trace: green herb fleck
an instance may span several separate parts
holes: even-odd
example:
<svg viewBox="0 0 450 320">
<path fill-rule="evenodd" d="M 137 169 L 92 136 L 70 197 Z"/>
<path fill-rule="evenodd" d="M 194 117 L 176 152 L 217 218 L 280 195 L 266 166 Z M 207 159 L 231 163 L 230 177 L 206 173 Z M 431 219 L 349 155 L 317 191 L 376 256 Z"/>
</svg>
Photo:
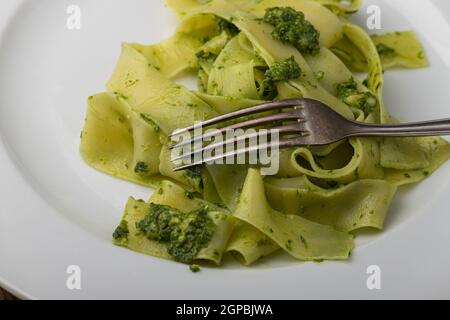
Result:
<svg viewBox="0 0 450 320">
<path fill-rule="evenodd" d="M 396 54 L 396 51 L 392 48 L 384 44 L 380 43 L 376 45 L 376 48 L 381 58 L 382 57 L 390 57 Z"/>
<path fill-rule="evenodd" d="M 151 117 L 144 113 L 141 113 L 140 116 L 141 118 L 152 126 L 155 132 L 159 132 L 160 131 L 160 127 L 153 121 Z"/>
<path fill-rule="evenodd" d="M 112 235 L 114 240 L 119 242 L 127 240 L 129 232 L 127 222 L 124 220 L 122 220 L 118 227 L 115 230 Z"/>
<path fill-rule="evenodd" d="M 187 177 L 195 180 L 196 179 L 201 179 L 201 168 L 198 166 L 193 166 L 195 167 L 191 167 L 187 169 L 186 169 L 185 173 Z"/>
<path fill-rule="evenodd" d="M 363 111 L 367 117 L 373 110 L 377 103 L 377 99 L 374 95 L 367 91 L 365 92 L 358 90 L 358 85 L 352 76 L 349 81 L 337 84 L 336 89 L 338 98 L 348 105 L 354 107 Z"/>
<path fill-rule="evenodd" d="M 195 54 L 200 63 L 212 63 L 216 60 L 217 56 L 217 54 L 203 50 L 201 50 Z"/>
<path fill-rule="evenodd" d="M 116 96 L 116 100 L 119 101 L 121 99 L 127 100 L 128 98 L 128 97 L 118 92 L 114 92 L 114 93 Z"/>
<path fill-rule="evenodd" d="M 301 235 L 300 234 L 300 239 L 305 248 L 308 248 L 308 245 L 306 239 Z"/>
<path fill-rule="evenodd" d="M 335 188 L 340 184 L 336 181 L 330 180 L 332 181 L 327 181 L 327 183 L 328 187 L 333 188 Z"/>
<path fill-rule="evenodd" d="M 194 272 L 192 273 L 196 273 L 200 271 L 201 271 L 200 266 L 196 264 L 191 264 L 189 268 L 190 268 L 190 271 Z"/>
<path fill-rule="evenodd" d="M 292 249 L 292 247 L 293 241 L 289 239 L 287 240 L 285 245 L 286 249 L 291 251 Z"/>
<path fill-rule="evenodd" d="M 185 194 L 187 198 L 192 199 L 194 198 L 194 192 L 185 191 Z"/>
<path fill-rule="evenodd" d="M 135 166 L 134 171 L 137 175 L 144 176 L 148 173 L 149 169 L 147 163 L 146 163 L 142 161 L 138 161 Z"/>
<path fill-rule="evenodd" d="M 276 82 L 285 81 L 296 79 L 300 77 L 302 73 L 301 69 L 293 56 L 289 58 L 281 61 L 276 62 L 265 72 L 265 78 L 262 84 L 263 97 L 270 100 L 275 98 L 278 93 L 276 86 Z"/>
<path fill-rule="evenodd" d="M 323 71 L 319 71 L 315 73 L 315 76 L 318 81 L 322 80 L 324 78 L 325 74 L 325 72 Z"/>
<path fill-rule="evenodd" d="M 130 87 L 134 85 L 138 82 L 139 82 L 139 79 L 129 79 L 125 81 L 125 86 L 126 88 Z"/>
<path fill-rule="evenodd" d="M 262 238 L 257 241 L 257 246 L 259 247 L 264 246 L 268 246 L 273 244 L 273 243 L 270 239 L 266 238 Z"/>
<path fill-rule="evenodd" d="M 425 59 L 426 56 L 425 55 L 424 51 L 419 51 L 417 55 L 418 58 L 421 59 Z"/>
<path fill-rule="evenodd" d="M 215 19 L 219 32 L 225 32 L 231 37 L 233 37 L 239 33 L 239 29 L 232 23 L 218 16 L 215 16 Z"/>
</svg>

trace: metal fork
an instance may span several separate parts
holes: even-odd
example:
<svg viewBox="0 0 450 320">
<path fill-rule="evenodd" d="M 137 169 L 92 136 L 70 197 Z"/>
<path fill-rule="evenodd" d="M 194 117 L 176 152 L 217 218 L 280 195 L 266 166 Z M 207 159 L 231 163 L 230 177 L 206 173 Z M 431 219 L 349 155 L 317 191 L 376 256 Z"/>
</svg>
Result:
<svg viewBox="0 0 450 320">
<path fill-rule="evenodd" d="M 431 136 L 450 135 L 450 119 L 391 125 L 370 124 L 350 120 L 345 118 L 320 101 L 309 99 L 288 99 L 263 104 L 233 112 L 207 120 L 186 128 L 176 130 L 168 137 L 173 139 L 183 134 L 193 132 L 196 127 L 206 127 L 222 123 L 242 117 L 264 112 L 280 110 L 280 112 L 251 119 L 225 126 L 217 129 L 223 134 L 230 130 L 258 127 L 268 125 L 268 130 L 277 130 L 281 136 L 289 134 L 277 140 L 254 146 L 247 147 L 204 158 L 176 167 L 174 171 L 184 170 L 191 167 L 250 152 L 259 150 L 263 148 L 284 148 L 306 146 L 318 146 L 331 144 L 350 137 L 364 137 L 373 136 L 396 137 Z M 172 158 L 172 162 L 185 160 L 226 145 L 255 137 L 259 133 L 251 133 L 203 146 L 191 152 Z M 170 149 L 179 148 L 198 143 L 212 137 L 215 133 L 196 135 L 188 140 L 173 144 Z M 269 126 L 274 123 L 286 122 L 290 123 L 275 126 Z"/>
</svg>

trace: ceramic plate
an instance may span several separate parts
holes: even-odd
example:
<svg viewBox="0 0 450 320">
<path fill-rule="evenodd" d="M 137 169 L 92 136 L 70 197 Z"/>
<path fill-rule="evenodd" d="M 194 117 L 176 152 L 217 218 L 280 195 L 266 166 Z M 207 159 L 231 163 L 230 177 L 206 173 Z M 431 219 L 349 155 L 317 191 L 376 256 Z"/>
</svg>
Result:
<svg viewBox="0 0 450 320">
<path fill-rule="evenodd" d="M 86 97 L 102 90 L 119 57 L 121 41 L 154 43 L 172 34 L 177 22 L 161 0 L 36 0 L 20 1 L 2 1 L 0 19 L 0 285 L 23 298 L 91 299 L 96 298 L 176 299 L 227 298 L 267 299 L 328 298 L 450 298 L 450 197 L 450 165 L 445 165 L 435 174 L 419 185 L 403 189 L 395 199 L 384 232 L 376 235 L 366 234 L 359 238 L 351 259 L 345 262 L 299 263 L 281 255 L 251 268 L 228 262 L 224 268 L 205 268 L 195 275 L 184 265 L 135 253 L 111 244 L 111 234 L 120 219 L 127 197 L 148 198 L 151 190 L 109 177 L 94 170 L 83 163 L 78 152 L 79 136 L 85 113 Z M 383 31 L 412 29 L 417 31 L 426 48 L 431 64 L 431 68 L 411 71 L 391 71 L 386 73 L 385 101 L 390 111 L 402 121 L 411 121 L 450 117 L 450 2 L 443 0 L 382 0 L 366 2 L 363 9 L 354 19 L 364 26 L 367 18 L 366 7 L 377 4 L 381 10 Z M 381 290 L 368 290 L 367 283 L 369 266 L 377 266 L 381 272 Z M 72 4 L 81 10 L 81 29 L 69 30 L 66 24 Z M 71 265 L 81 271 L 81 288 L 70 290 L 67 285 L 72 270 Z"/>
</svg>

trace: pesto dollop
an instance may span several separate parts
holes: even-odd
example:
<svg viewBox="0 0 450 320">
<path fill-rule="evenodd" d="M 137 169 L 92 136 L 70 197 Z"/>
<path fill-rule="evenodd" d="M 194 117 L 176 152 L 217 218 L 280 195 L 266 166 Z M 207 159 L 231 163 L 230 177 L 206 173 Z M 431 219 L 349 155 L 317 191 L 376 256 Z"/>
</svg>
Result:
<svg viewBox="0 0 450 320">
<path fill-rule="evenodd" d="M 200 272 L 201 269 L 199 265 L 195 264 L 191 264 L 193 265 L 190 265 L 190 270 L 194 273 Z"/>
<path fill-rule="evenodd" d="M 122 220 L 118 227 L 117 227 L 113 233 L 113 239 L 117 242 L 123 242 L 127 240 L 128 238 L 129 231 L 127 222 L 124 220 Z"/>
<path fill-rule="evenodd" d="M 193 262 L 195 258 L 201 249 L 207 246 L 211 239 L 215 229 L 214 223 L 205 208 L 201 208 L 188 213 L 183 213 L 178 210 L 168 206 L 151 203 L 149 207 L 149 213 L 140 221 L 135 225 L 148 239 L 167 244 L 169 254 L 177 261 L 189 264 Z"/>
<path fill-rule="evenodd" d="M 298 64 L 292 56 L 290 58 L 280 61 L 275 62 L 265 73 L 265 79 L 262 84 L 263 97 L 267 99 L 271 99 L 275 98 L 278 93 L 275 84 L 277 82 L 290 80 L 300 78 L 302 71 Z"/>
<path fill-rule="evenodd" d="M 186 177 L 191 180 L 193 185 L 196 186 L 198 186 L 201 190 L 203 187 L 203 181 L 201 167 L 199 166 L 195 166 L 187 169 L 184 172 L 185 177 Z"/>
<path fill-rule="evenodd" d="M 239 29 L 232 23 L 218 16 L 215 16 L 215 19 L 219 32 L 226 32 L 231 38 L 239 33 Z"/>
<path fill-rule="evenodd" d="M 319 41 L 320 35 L 319 31 L 306 19 L 304 13 L 300 11 L 297 11 L 291 7 L 273 7 L 267 9 L 263 21 L 275 27 L 272 33 L 272 37 L 277 40 L 279 40 L 284 43 L 288 43 L 296 47 L 299 52 L 307 54 L 317 54 L 320 50 L 320 45 Z"/>
<path fill-rule="evenodd" d="M 138 161 L 135 166 L 134 171 L 137 175 L 144 176 L 148 173 L 149 169 L 147 163 L 146 163 L 142 161 Z"/>
<path fill-rule="evenodd" d="M 280 61 L 275 62 L 265 74 L 265 76 L 273 81 L 284 81 L 301 77 L 301 70 L 298 64 L 295 60 L 294 57 L 290 57 L 290 58 Z"/>
<path fill-rule="evenodd" d="M 365 92 L 358 90 L 358 85 L 352 76 L 348 81 L 336 85 L 336 89 L 338 98 L 349 106 L 357 108 L 363 111 L 366 116 L 370 114 L 373 110 L 377 103 L 376 97 L 371 93 L 367 91 Z"/>
</svg>

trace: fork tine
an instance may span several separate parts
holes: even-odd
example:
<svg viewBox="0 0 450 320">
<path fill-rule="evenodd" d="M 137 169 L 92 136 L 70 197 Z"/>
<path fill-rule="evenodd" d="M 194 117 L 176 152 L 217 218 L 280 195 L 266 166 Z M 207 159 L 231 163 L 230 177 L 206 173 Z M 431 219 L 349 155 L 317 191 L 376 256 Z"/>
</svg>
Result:
<svg viewBox="0 0 450 320">
<path fill-rule="evenodd" d="M 298 98 L 300 99 L 287 99 L 285 100 L 266 103 L 243 109 L 229 113 L 201 122 L 201 123 L 184 128 L 175 130 L 174 132 L 169 135 L 169 138 L 183 133 L 193 131 L 196 127 L 200 126 L 205 127 L 244 116 L 273 110 L 286 108 L 288 107 L 301 106 L 307 101 L 304 99 Z"/>
<path fill-rule="evenodd" d="M 215 161 L 229 157 L 232 157 L 251 152 L 260 150 L 265 148 L 269 148 L 271 149 L 276 147 L 280 149 L 305 145 L 305 136 L 303 137 L 294 138 L 288 139 L 282 139 L 277 142 L 270 142 L 266 143 L 235 150 L 203 159 L 192 163 L 179 166 L 173 169 L 174 172 L 179 171 L 187 169 L 199 165 L 211 163 Z"/>
<path fill-rule="evenodd" d="M 273 122 L 285 120 L 303 120 L 301 110 L 295 109 L 290 111 L 282 112 L 266 116 L 245 121 L 218 129 L 218 130 L 222 135 L 228 130 L 233 130 L 246 128 L 260 125 Z M 205 134 L 194 136 L 192 139 L 175 144 L 169 147 L 169 149 L 173 149 L 182 147 L 214 136 L 218 131 Z"/>
<path fill-rule="evenodd" d="M 254 132 L 250 134 L 245 134 L 241 136 L 235 137 L 214 143 L 212 143 L 204 147 L 182 155 L 176 157 L 170 160 L 173 162 L 184 159 L 194 156 L 194 157 L 199 154 L 203 154 L 204 152 L 208 151 L 225 146 L 229 144 L 247 140 L 258 136 L 259 134 L 258 132 Z M 281 134 L 290 133 L 306 133 L 307 131 L 301 125 L 297 124 L 291 124 L 293 125 L 288 125 L 276 127 L 269 128 L 267 129 L 270 134 L 273 131 L 277 131 Z"/>
</svg>

